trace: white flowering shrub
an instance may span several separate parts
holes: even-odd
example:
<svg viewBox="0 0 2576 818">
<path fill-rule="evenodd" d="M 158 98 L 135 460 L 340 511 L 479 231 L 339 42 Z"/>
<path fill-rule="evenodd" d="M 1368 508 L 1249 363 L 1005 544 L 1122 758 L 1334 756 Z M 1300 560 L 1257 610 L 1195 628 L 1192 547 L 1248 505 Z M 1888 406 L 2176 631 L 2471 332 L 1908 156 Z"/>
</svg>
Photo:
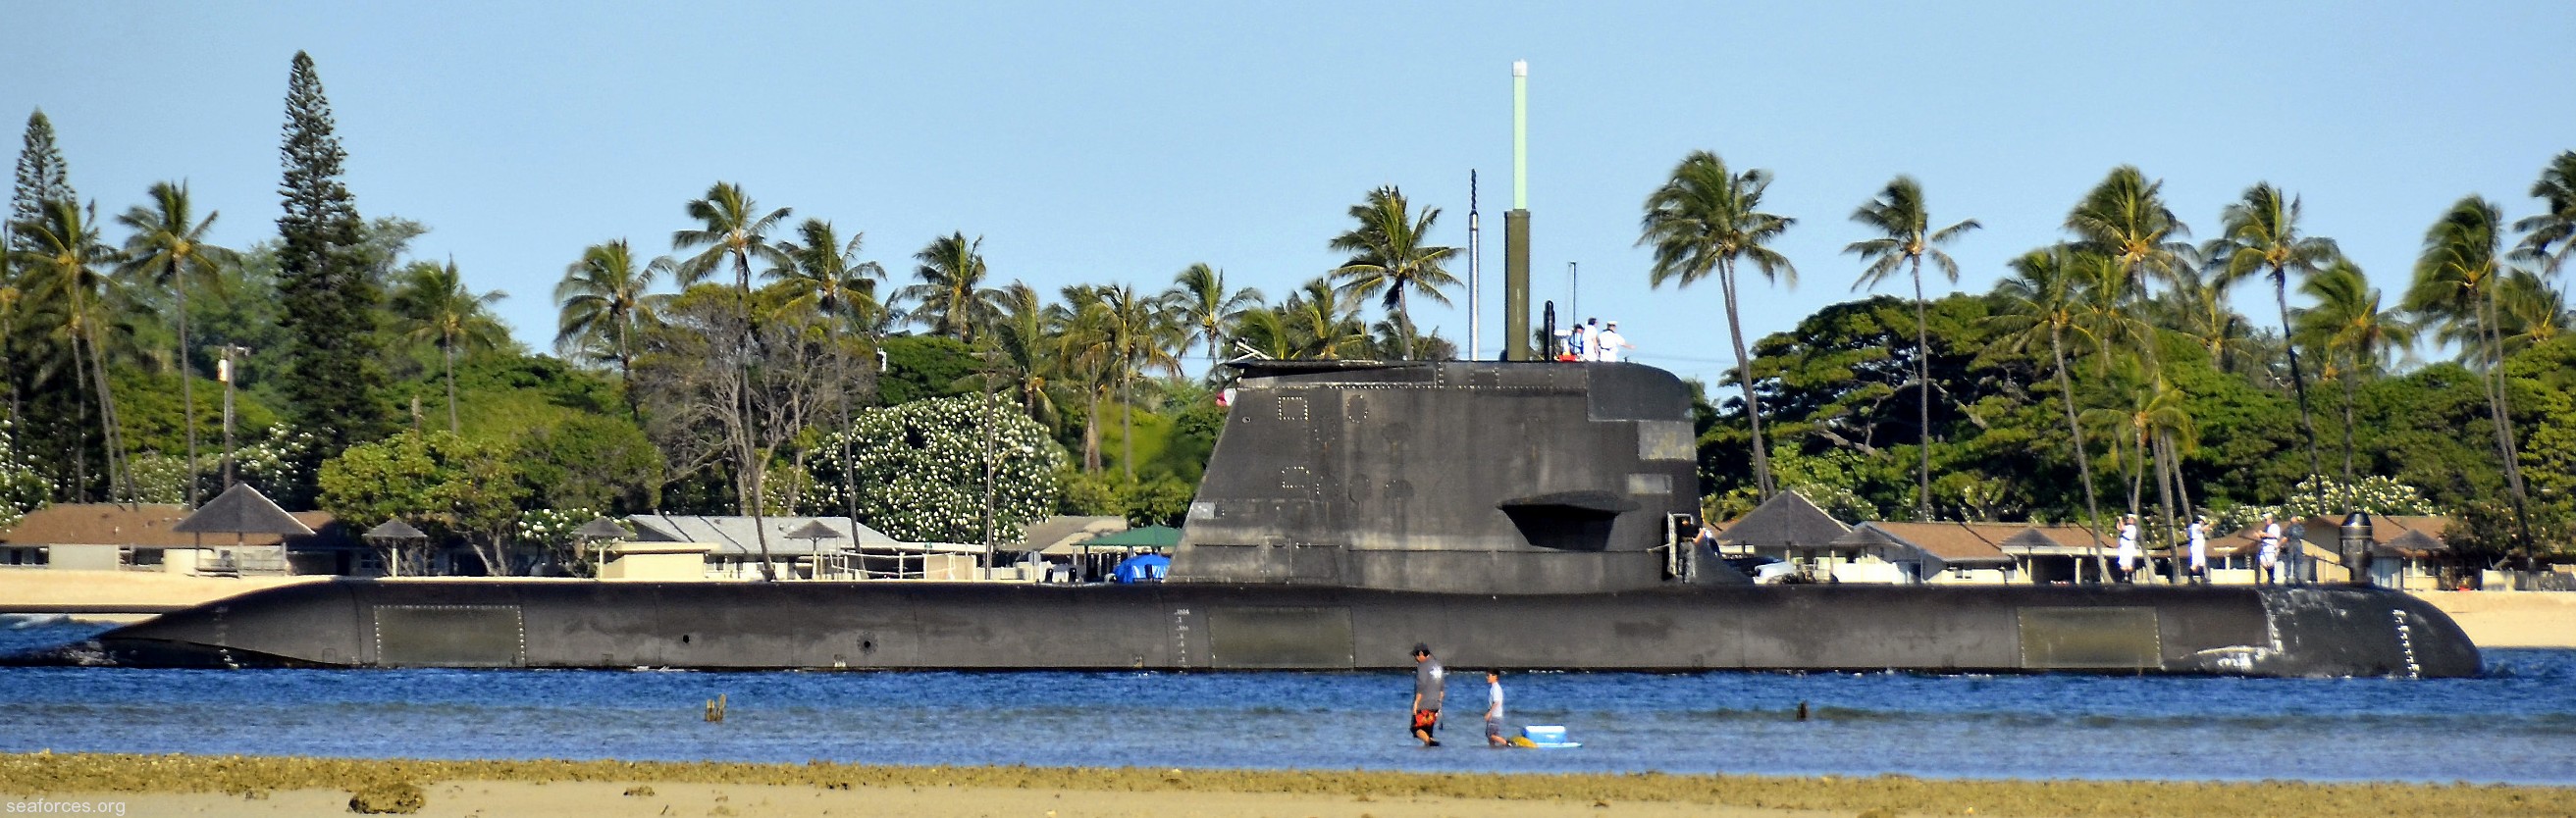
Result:
<svg viewBox="0 0 2576 818">
<path fill-rule="evenodd" d="M 574 543 L 577 538 L 573 531 L 601 516 L 596 510 L 585 508 L 541 509 L 525 511 L 519 517 L 516 528 L 516 540 L 522 543 L 550 548 Z"/>
<path fill-rule="evenodd" d="M 862 522 L 902 541 L 971 543 L 982 542 L 988 457 L 993 465 L 992 493 L 996 541 L 1016 541 L 1025 526 L 1053 511 L 1059 489 L 1055 475 L 1068 459 L 1061 447 L 1013 405 L 977 395 L 923 400 L 862 412 L 847 432 L 826 437 L 812 463 L 824 508 L 841 508 L 843 493 L 855 487 Z M 838 474 L 838 448 L 846 439 L 853 448 L 854 481 Z M 988 448 L 987 422 L 993 425 Z"/>
<path fill-rule="evenodd" d="M 53 483 L 36 470 L 31 462 L 15 448 L 13 421 L 0 418 L 0 528 L 13 527 L 28 513 L 46 505 L 55 487 Z"/>
<path fill-rule="evenodd" d="M 134 489 L 134 500 L 141 503 L 160 504 L 181 504 L 187 500 L 188 483 L 193 477 L 184 456 L 153 452 L 145 452 L 128 457 L 128 466 Z"/>
<path fill-rule="evenodd" d="M 2383 476 L 2370 476 L 2350 485 L 2329 477 L 2319 476 L 2298 484 L 2284 504 L 2259 506 L 2247 505 L 2225 510 L 2217 517 L 2221 530 L 2232 531 L 2259 523 L 2264 515 L 2271 514 L 2281 520 L 2317 516 L 2336 518 L 2353 511 L 2362 511 L 2377 516 L 2426 516 L 2444 513 L 2421 495 L 2417 488 Z"/>
</svg>

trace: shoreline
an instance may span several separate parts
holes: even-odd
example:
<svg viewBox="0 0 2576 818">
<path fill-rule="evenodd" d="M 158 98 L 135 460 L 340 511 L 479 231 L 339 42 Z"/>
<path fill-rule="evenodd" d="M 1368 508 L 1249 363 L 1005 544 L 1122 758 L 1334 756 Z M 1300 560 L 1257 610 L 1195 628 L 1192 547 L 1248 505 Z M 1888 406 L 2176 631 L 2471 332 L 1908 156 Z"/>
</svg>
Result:
<svg viewBox="0 0 2576 818">
<path fill-rule="evenodd" d="M 1064 818 L 1092 815 L 1371 815 L 1380 818 L 1463 814 L 1544 815 L 1581 807 L 1587 814 L 1720 815 L 1766 818 L 1806 815 L 2172 816 L 2230 814 L 2328 818 L 2401 814 L 2564 815 L 2576 787 L 2471 784 L 1927 779 L 1896 775 L 1856 778 L 1661 774 L 1532 774 L 1279 770 L 905 766 L 710 762 L 369 760 L 296 757 L 0 753 L 0 803 L 91 801 L 181 811 L 307 813 L 326 803 L 339 813 L 355 791 L 411 784 L 427 799 L 421 814 L 586 812 L 600 816 L 686 814 L 761 816 L 900 813 L 925 815 L 1046 814 Z"/>
</svg>

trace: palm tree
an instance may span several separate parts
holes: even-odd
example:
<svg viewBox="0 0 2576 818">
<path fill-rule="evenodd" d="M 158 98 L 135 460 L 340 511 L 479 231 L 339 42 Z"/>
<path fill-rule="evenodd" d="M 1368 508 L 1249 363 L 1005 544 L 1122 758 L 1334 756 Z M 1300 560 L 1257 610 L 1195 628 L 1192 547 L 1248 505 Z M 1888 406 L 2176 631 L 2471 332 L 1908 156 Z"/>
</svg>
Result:
<svg viewBox="0 0 2576 818">
<path fill-rule="evenodd" d="M 773 265 L 786 262 L 785 253 L 772 244 L 767 236 L 792 214 L 790 208 L 779 208 L 763 214 L 738 185 L 717 181 L 703 198 L 689 202 L 686 207 L 687 216 L 702 223 L 699 229 L 674 231 L 674 251 L 705 247 L 702 253 L 679 262 L 676 273 L 682 287 L 693 285 L 729 258 L 735 267 L 743 322 L 738 344 L 742 387 L 736 408 L 741 418 L 737 431 L 739 463 L 747 479 L 740 484 L 742 505 L 752 517 L 764 581 L 775 581 L 776 575 L 766 543 L 764 511 L 766 459 L 758 450 L 752 391 L 752 350 L 756 316 L 751 303 L 751 257 L 758 256 Z"/>
<path fill-rule="evenodd" d="M 1168 295 L 1191 333 L 1204 341 L 1210 359 L 1223 359 L 1222 343 L 1228 331 L 1248 311 L 1261 308 L 1263 297 L 1259 290 L 1248 287 L 1229 291 L 1223 271 L 1204 263 L 1194 263 L 1179 273 Z"/>
<path fill-rule="evenodd" d="M 202 221 L 193 218 L 188 185 L 159 182 L 150 187 L 151 206 L 135 206 L 117 220 L 134 231 L 126 244 L 125 262 L 119 273 L 172 286 L 176 296 L 178 351 L 186 445 L 188 507 L 195 508 L 200 500 L 197 476 L 198 450 L 187 298 L 191 279 L 220 287 L 220 269 L 234 262 L 234 252 L 206 243 L 206 235 L 220 213 L 210 211 Z"/>
<path fill-rule="evenodd" d="M 980 252 L 981 236 L 970 241 L 959 232 L 935 239 L 913 257 L 919 262 L 914 274 L 920 283 L 901 288 L 896 297 L 918 305 L 912 312 L 913 319 L 929 326 L 933 332 L 973 344 L 979 330 L 991 321 L 995 313 L 995 292 L 982 286 L 990 270 Z"/>
<path fill-rule="evenodd" d="M 2238 201 L 2227 206 L 2222 213 L 2222 236 L 2212 242 L 2208 254 L 2213 264 L 2223 267 L 2229 280 L 2246 277 L 2263 270 L 2274 285 L 2284 338 L 2294 335 L 2286 294 L 2294 273 L 2302 282 L 2341 255 L 2332 239 L 2301 234 L 2299 227 L 2301 201 L 2264 182 L 2246 190 Z M 2294 392 L 2296 396 L 2312 476 L 2321 472 L 2308 396 L 2295 342 L 2285 345 Z"/>
<path fill-rule="evenodd" d="M 2405 303 L 2408 310 L 2444 326 L 2445 340 L 2459 340 L 2465 358 L 2485 370 L 2491 420 L 2507 486 L 2515 506 L 2520 538 L 2528 545 L 2527 522 L 2522 520 L 2527 497 L 2520 470 L 2505 388 L 2502 335 L 2497 331 L 2498 291 L 2507 270 L 2500 257 L 2503 229 L 2501 213 L 2495 204 L 2473 194 L 2458 201 L 2428 230 Z"/>
<path fill-rule="evenodd" d="M 2083 198 L 2069 214 L 2064 225 L 2086 248 L 2111 259 L 2124 278 L 2123 289 L 2141 293 L 2146 281 L 2168 279 L 2186 266 L 2193 248 L 2181 240 L 2189 236 L 2188 226 L 2178 219 L 2161 197 L 2161 181 L 2149 182 L 2137 167 L 2125 165 L 2116 168 Z"/>
<path fill-rule="evenodd" d="M 633 332 L 657 322 L 656 314 L 671 296 L 649 293 L 659 277 L 676 276 L 676 262 L 666 256 L 655 258 L 639 267 L 628 241 L 621 239 L 586 247 L 580 259 L 569 265 L 553 296 L 559 305 L 559 331 L 554 344 L 564 353 L 604 338 L 609 346 L 609 357 L 616 362 L 632 415 L 640 418 L 640 407 L 632 386 Z"/>
<path fill-rule="evenodd" d="M 1098 473 L 1102 467 L 1100 449 L 1100 405 L 1116 382 L 1117 352 L 1100 288 L 1094 285 L 1071 285 L 1060 290 L 1064 302 L 1050 311 L 1056 331 L 1057 362 L 1068 378 L 1081 388 L 1086 403 L 1086 419 L 1083 436 L 1083 459 L 1085 472 Z"/>
<path fill-rule="evenodd" d="M 2087 532 L 2093 537 L 2098 572 L 2101 522 L 2094 478 L 2073 391 L 2065 350 L 2068 335 L 2090 337 L 2089 325 L 2082 320 L 2080 294 L 2084 273 L 2078 268 L 2088 263 L 2106 267 L 2108 262 L 2063 245 L 2029 252 L 2011 262 L 2012 276 L 1998 283 L 1996 291 L 2004 304 L 1991 320 L 2005 333 L 2004 342 L 2017 351 L 2045 338 L 2054 360 L 2054 372 L 2085 497 L 2088 520 Z"/>
<path fill-rule="evenodd" d="M 1135 472 L 1132 418 L 1136 410 L 1133 393 L 1134 380 L 1138 370 L 1157 369 L 1176 375 L 1179 371 L 1178 359 L 1171 353 L 1173 339 L 1185 340 L 1182 329 L 1173 322 L 1161 298 L 1144 295 L 1131 285 L 1121 284 L 1098 287 L 1096 304 L 1100 341 L 1107 347 L 1120 390 L 1123 453 L 1122 466 L 1126 477 L 1133 481 Z"/>
<path fill-rule="evenodd" d="M 996 299 L 1001 313 L 991 327 L 988 339 L 997 349 L 978 374 L 959 379 L 959 386 L 969 379 L 994 378 L 1019 401 L 1025 413 L 1034 421 L 1053 430 L 1062 425 L 1054 399 L 1060 350 L 1051 332 L 1054 318 L 1039 292 L 1025 282 L 1015 281 L 1000 290 Z"/>
<path fill-rule="evenodd" d="M 1787 258 L 1767 245 L 1793 225 L 1795 220 L 1761 211 L 1761 199 L 1771 180 L 1771 173 L 1757 168 L 1736 175 L 1711 151 L 1693 151 L 1676 166 L 1669 179 L 1647 198 L 1638 245 L 1652 245 L 1656 259 L 1649 275 L 1653 287 L 1675 278 L 1683 288 L 1714 272 L 1718 276 L 1750 429 L 1756 481 L 1760 499 L 1767 500 L 1775 491 L 1747 349 L 1742 337 L 1736 269 L 1739 262 L 1749 260 L 1765 278 L 1795 286 L 1796 270 Z"/>
<path fill-rule="evenodd" d="M 395 312 L 405 317 L 412 326 L 409 336 L 413 341 L 435 344 L 442 352 L 451 434 L 462 434 L 455 380 L 455 363 L 460 348 L 475 350 L 497 349 L 508 344 L 508 330 L 489 310 L 508 295 L 500 290 L 477 294 L 466 287 L 452 258 L 444 265 L 431 262 L 416 262 L 405 271 L 402 286 L 392 300 Z"/>
<path fill-rule="evenodd" d="M 1415 291 L 1436 304 L 1450 304 L 1441 289 L 1459 283 L 1441 264 L 1457 255 L 1458 248 L 1427 244 L 1441 209 L 1425 206 L 1416 216 L 1398 187 L 1384 186 L 1370 192 L 1363 203 L 1351 207 L 1348 213 L 1359 225 L 1329 241 L 1329 249 L 1353 254 L 1343 265 L 1329 272 L 1343 289 L 1363 298 L 1382 295 L 1381 307 L 1399 319 L 1405 340 L 1403 359 L 1409 360 L 1415 329 L 1409 311 L 1409 299 Z"/>
<path fill-rule="evenodd" d="M 99 329 L 110 322 L 109 309 L 121 294 L 120 281 L 102 274 L 101 267 L 119 260 L 119 255 L 100 240 L 94 205 L 84 206 L 65 199 L 42 202 L 39 220 L 16 224 L 16 231 L 36 248 L 21 254 L 34 299 L 60 302 L 64 334 L 71 343 L 76 383 L 83 382 L 99 408 L 110 490 L 130 499 L 134 494 L 130 473 L 125 468 L 125 454 Z"/>
<path fill-rule="evenodd" d="M 2499 285 L 2497 292 L 2497 332 L 2501 337 L 2505 355 L 2550 341 L 2564 332 L 2570 322 L 2565 297 L 2539 275 L 2527 270 L 2516 269 L 2509 272 Z"/>
<path fill-rule="evenodd" d="M 791 311 L 813 310 L 823 316 L 826 339 L 835 363 L 838 383 L 832 392 L 839 413 L 841 473 L 846 483 L 855 473 L 854 458 L 846 431 L 851 428 L 849 354 L 838 332 L 843 325 L 863 327 L 871 324 L 864 316 L 876 310 L 875 285 L 885 277 L 881 265 L 860 259 L 865 234 L 856 232 L 845 242 L 840 241 L 831 222 L 809 218 L 797 226 L 798 241 L 780 243 L 779 248 L 789 262 L 773 266 L 766 274 L 786 284 L 792 294 L 781 307 Z M 854 541 L 856 536 L 857 486 L 846 485 L 843 492 Z"/>
<path fill-rule="evenodd" d="M 2240 371 L 2239 361 L 2248 357 L 2256 345 L 2245 316 L 2233 309 L 2227 293 L 2240 279 L 2229 276 L 2223 268 L 2211 268 L 2200 265 L 2186 265 L 2176 270 L 2165 289 L 2146 306 L 2157 313 L 2155 321 L 2197 339 L 2221 371 Z"/>
<path fill-rule="evenodd" d="M 2330 367 L 2339 371 L 2328 373 L 2342 383 L 2343 396 L 2344 481 L 2348 486 L 2355 482 L 2354 404 L 2357 381 L 2365 375 L 2382 369 L 2390 352 L 2410 348 L 2416 335 L 2414 325 L 2397 312 L 2381 310 L 2382 292 L 2369 287 L 2364 273 L 2349 260 L 2339 259 L 2303 284 L 2301 292 L 2317 300 L 2318 306 L 2299 313 L 2297 334 L 2303 342 L 2328 351 Z"/>
<path fill-rule="evenodd" d="M 1844 250 L 1868 263 L 1853 288 L 1875 287 L 1901 267 L 1907 269 L 1912 280 L 1917 323 L 1916 376 L 1920 460 L 1918 475 L 1918 517 L 1931 520 L 1929 457 L 1932 435 L 1929 417 L 1930 390 L 1927 302 L 1922 289 L 1921 266 L 1927 256 L 1954 285 L 1960 273 L 1956 262 L 1938 247 L 1982 226 L 1973 218 L 1933 231 L 1920 184 L 1910 176 L 1898 175 L 1871 201 L 1857 208 L 1850 218 L 1877 233 L 1876 237 L 1852 243 Z"/>
<path fill-rule="evenodd" d="M 2515 228 L 2527 234 L 2516 254 L 2518 258 L 2541 264 L 2543 270 L 2554 274 L 2561 270 L 2569 257 L 2576 254 L 2576 151 L 2565 151 L 2554 157 L 2530 190 L 2530 195 L 2543 200 L 2545 212 L 2516 222 Z"/>
<path fill-rule="evenodd" d="M 1305 283 L 1281 309 L 1283 322 L 1301 358 L 1339 359 L 1346 348 L 1365 344 L 1368 339 L 1366 327 L 1358 316 L 1356 300 L 1347 293 L 1334 287 L 1325 279 L 1317 278 Z"/>
</svg>

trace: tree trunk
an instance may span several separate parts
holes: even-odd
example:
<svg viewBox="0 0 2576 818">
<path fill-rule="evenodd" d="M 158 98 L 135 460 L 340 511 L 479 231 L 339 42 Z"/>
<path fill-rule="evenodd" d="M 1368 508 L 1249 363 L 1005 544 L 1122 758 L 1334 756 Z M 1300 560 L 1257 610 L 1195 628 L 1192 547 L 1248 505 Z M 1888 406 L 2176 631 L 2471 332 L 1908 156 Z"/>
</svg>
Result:
<svg viewBox="0 0 2576 818">
<path fill-rule="evenodd" d="M 1741 332 L 1737 293 L 1732 261 L 1722 259 L 1719 263 L 1721 288 L 1733 351 L 1737 357 L 1739 382 L 1751 433 L 1751 448 L 1758 495 L 1761 501 L 1768 501 L 1775 489 L 1762 428 L 1760 408 L 1751 377 L 1750 360 Z"/>
<path fill-rule="evenodd" d="M 1917 255 L 1912 260 L 1911 269 L 1915 300 L 1917 346 L 1916 350 L 1918 405 L 1918 447 L 1919 453 L 1918 510 L 1919 519 L 1928 522 L 1932 520 L 1929 472 L 1929 450 L 1932 443 L 1932 432 L 1929 419 L 1929 402 L 1930 388 L 1928 370 L 1930 351 L 1928 344 L 1928 309 L 1923 294 L 1920 272 L 1921 257 Z"/>
<path fill-rule="evenodd" d="M 2480 332 L 2488 341 L 2492 364 L 2490 368 L 2490 410 L 2503 467 L 2516 518 L 2517 538 L 2526 554 L 2531 547 L 2526 508 L 2527 497 L 2519 468 L 2517 447 L 2513 436 L 2500 332 L 2494 326 L 2494 287 L 2490 286 L 2479 303 Z"/>
<path fill-rule="evenodd" d="M 93 376 L 97 379 L 104 432 L 104 440 L 112 496 L 121 486 L 121 496 L 126 503 L 140 503 L 138 497 L 118 422 L 118 412 L 114 400 L 113 389 L 106 362 L 93 325 L 90 341 Z"/>
<path fill-rule="evenodd" d="M 2286 299 L 2286 270 L 2276 264 L 2274 271 L 2276 297 L 2283 328 L 2283 341 L 2288 360 L 2299 410 L 2301 427 L 2310 465 L 2309 476 L 2314 477 L 2322 472 L 2316 444 L 2308 395 L 2306 390 L 2296 342 L 2291 329 L 2290 314 Z"/>
<path fill-rule="evenodd" d="M 70 498 L 73 503 L 85 503 L 89 501 L 87 476 L 87 412 L 91 402 L 89 377 L 85 357 L 80 346 L 79 331 L 75 328 L 70 334 L 72 360 L 75 366 L 74 389 L 75 423 L 72 428 L 73 488 Z"/>
<path fill-rule="evenodd" d="M 1085 471 L 1097 474 L 1102 469 L 1099 439 L 1100 410 L 1099 406 L 1102 389 L 1097 385 L 1090 385 L 1085 388 L 1087 403 L 1087 421 L 1083 437 L 1083 454 Z"/>
<path fill-rule="evenodd" d="M 2070 434 L 2075 450 L 2075 458 L 2084 492 L 2088 519 L 2086 529 L 2094 548 L 2093 555 L 2098 577 L 2107 575 L 2107 565 L 2101 549 L 2100 524 L 2096 486 L 2090 467 L 2089 452 L 2084 440 L 2076 411 L 2075 401 L 2063 351 L 2061 327 L 2052 322 L 2050 337 L 2053 357 L 2056 365 L 2055 376 L 2061 391 L 2061 397 Z"/>
<path fill-rule="evenodd" d="M 459 417 L 454 374 L 455 353 L 454 340 L 451 336 L 442 345 L 443 358 L 445 363 L 445 382 L 451 435 L 461 435 L 461 425 Z"/>
<path fill-rule="evenodd" d="M 2343 476 L 2345 485 L 2349 487 L 2355 484 L 2354 468 L 2355 450 L 2353 430 L 2354 424 L 2355 380 L 2359 375 L 2360 357 L 2357 352 L 2349 356 L 2351 365 L 2340 378 L 2343 394 L 2342 416 L 2343 422 L 2342 434 L 2344 447 L 2343 458 Z"/>
<path fill-rule="evenodd" d="M 1397 317 L 1399 322 L 1401 347 L 1398 351 L 1398 361 L 1410 361 L 1415 346 L 1413 340 L 1414 330 L 1409 311 L 1409 292 L 1399 287 L 1396 291 L 1398 302 Z"/>
<path fill-rule="evenodd" d="M 737 249 L 735 257 L 742 301 L 744 326 L 739 350 L 741 386 L 739 401 L 741 438 L 740 459 L 742 466 L 748 473 L 748 494 L 743 505 L 752 519 L 763 581 L 775 581 L 777 577 L 766 536 L 764 482 L 765 460 L 760 457 L 756 443 L 756 423 L 752 361 L 754 328 L 747 256 Z"/>
<path fill-rule="evenodd" d="M 178 259 L 174 257 L 170 263 L 170 272 L 175 290 L 178 319 L 178 366 L 182 388 L 183 422 L 186 432 L 186 504 L 189 509 L 197 508 L 201 500 L 197 468 L 199 460 L 195 406 L 193 399 L 193 368 L 189 358 L 190 338 L 187 310 L 187 285 Z"/>
<path fill-rule="evenodd" d="M 1122 466 L 1126 477 L 1133 484 L 1135 473 L 1132 416 L 1135 410 L 1132 393 L 1132 375 L 1133 366 L 1131 362 L 1122 368 L 1120 383 L 1120 392 L 1122 431 Z"/>
<path fill-rule="evenodd" d="M 2142 498 L 2146 460 L 2148 456 L 2147 447 L 2147 435 L 2142 427 L 2133 427 L 2130 441 L 2132 445 L 2129 469 L 2131 478 L 2128 498 L 2127 513 L 2137 516 L 2142 510 Z"/>
<path fill-rule="evenodd" d="M 839 447 L 845 511 L 849 518 L 847 534 L 853 547 L 859 542 L 856 520 L 858 508 L 856 477 L 851 441 L 851 432 L 853 425 L 849 396 L 850 391 L 849 356 L 845 345 L 837 340 L 837 326 L 832 333 L 838 379 L 835 390 L 836 402 L 840 410 Z"/>
</svg>

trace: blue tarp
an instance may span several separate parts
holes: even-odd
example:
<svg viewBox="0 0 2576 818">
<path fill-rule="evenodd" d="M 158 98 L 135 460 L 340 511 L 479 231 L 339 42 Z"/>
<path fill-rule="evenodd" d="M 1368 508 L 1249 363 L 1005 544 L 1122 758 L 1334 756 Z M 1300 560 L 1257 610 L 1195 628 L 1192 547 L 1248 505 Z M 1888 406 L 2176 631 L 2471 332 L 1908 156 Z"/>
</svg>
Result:
<svg viewBox="0 0 2576 818">
<path fill-rule="evenodd" d="M 1165 580 L 1170 564 L 1170 558 L 1157 554 L 1145 554 L 1129 558 L 1118 563 L 1113 570 L 1114 580 L 1119 583 L 1158 582 Z"/>
</svg>

